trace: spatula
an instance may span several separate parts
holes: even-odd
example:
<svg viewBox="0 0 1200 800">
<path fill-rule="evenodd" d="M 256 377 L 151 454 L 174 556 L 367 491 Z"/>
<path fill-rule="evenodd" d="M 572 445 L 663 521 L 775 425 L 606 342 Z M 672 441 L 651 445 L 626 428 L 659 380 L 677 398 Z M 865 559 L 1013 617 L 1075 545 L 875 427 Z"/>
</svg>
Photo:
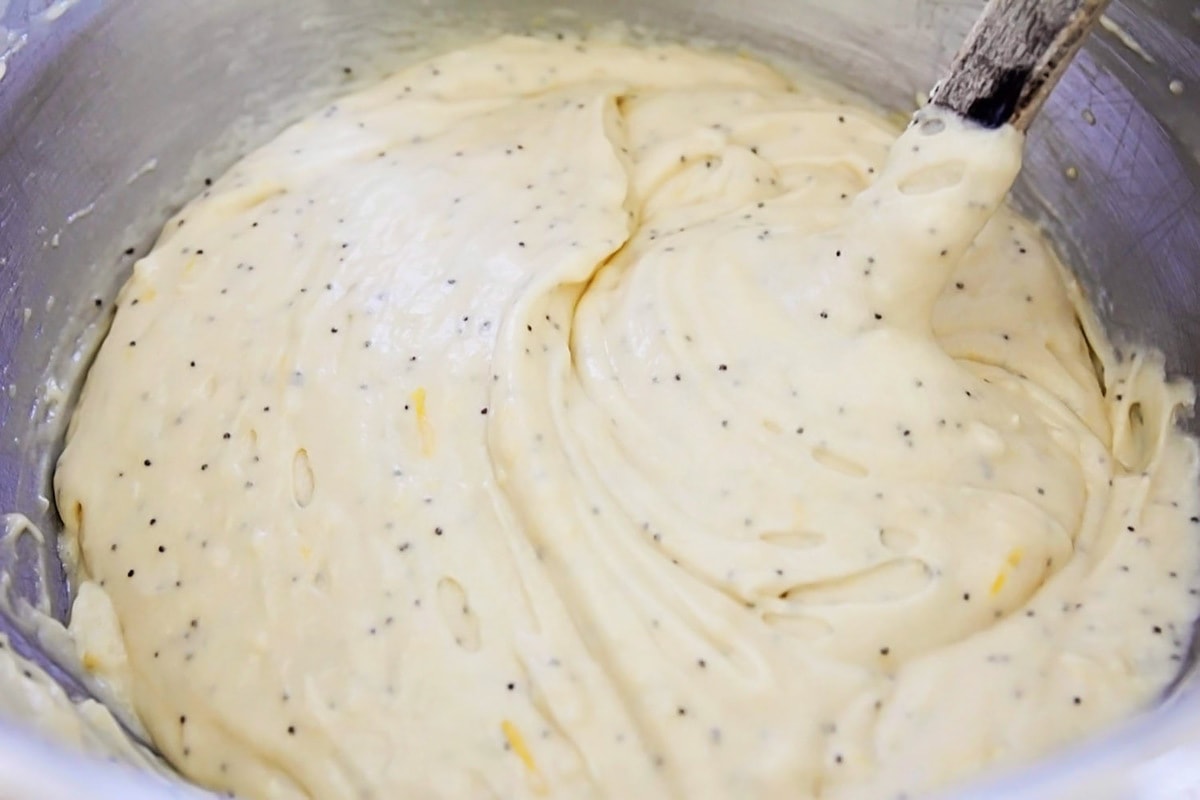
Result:
<svg viewBox="0 0 1200 800">
<path fill-rule="evenodd" d="M 1027 128 L 1108 4 L 1109 0 L 990 0 L 953 60 L 947 74 L 931 91 L 930 101 L 988 128 L 1010 124 L 1021 131 Z"/>
</svg>

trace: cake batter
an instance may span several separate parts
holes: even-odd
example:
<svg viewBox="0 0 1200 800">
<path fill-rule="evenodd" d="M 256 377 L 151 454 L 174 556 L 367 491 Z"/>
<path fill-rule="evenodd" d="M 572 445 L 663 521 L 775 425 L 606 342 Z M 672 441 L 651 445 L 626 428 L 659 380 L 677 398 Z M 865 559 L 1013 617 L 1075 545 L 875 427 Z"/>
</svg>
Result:
<svg viewBox="0 0 1200 800">
<path fill-rule="evenodd" d="M 1021 134 L 971 129 L 932 110 L 900 136 L 880 117 L 748 60 L 687 48 L 509 37 L 440 56 L 324 109 L 241 162 L 175 217 L 124 288 L 112 329 L 91 370 L 55 480 L 81 587 L 74 615 L 89 622 L 82 663 L 134 707 L 158 747 L 185 776 L 245 798 L 898 798 L 951 783 L 983 767 L 1037 756 L 1152 703 L 1178 670 L 1197 611 L 1197 447 L 1172 427 L 1191 390 L 1165 383 L 1154 359 L 1090 352 L 1074 290 L 1036 229 L 1002 205 L 1020 164 Z"/>
</svg>

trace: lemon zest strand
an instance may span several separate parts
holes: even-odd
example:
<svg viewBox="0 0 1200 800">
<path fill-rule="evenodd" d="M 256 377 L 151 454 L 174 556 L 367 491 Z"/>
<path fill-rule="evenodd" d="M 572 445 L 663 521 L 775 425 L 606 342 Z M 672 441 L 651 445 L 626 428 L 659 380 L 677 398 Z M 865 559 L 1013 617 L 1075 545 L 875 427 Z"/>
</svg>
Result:
<svg viewBox="0 0 1200 800">
<path fill-rule="evenodd" d="M 532 754 L 523 736 L 515 724 L 508 720 L 502 720 L 501 729 L 511 749 L 521 761 L 530 775 L 535 793 L 543 794 L 547 787 L 538 769 Z"/>
<path fill-rule="evenodd" d="M 422 454 L 427 457 L 431 456 L 434 451 L 434 432 L 428 416 L 427 403 L 427 394 L 425 389 L 422 387 L 415 390 L 412 395 L 412 403 L 416 416 L 418 431 L 420 437 Z"/>
</svg>

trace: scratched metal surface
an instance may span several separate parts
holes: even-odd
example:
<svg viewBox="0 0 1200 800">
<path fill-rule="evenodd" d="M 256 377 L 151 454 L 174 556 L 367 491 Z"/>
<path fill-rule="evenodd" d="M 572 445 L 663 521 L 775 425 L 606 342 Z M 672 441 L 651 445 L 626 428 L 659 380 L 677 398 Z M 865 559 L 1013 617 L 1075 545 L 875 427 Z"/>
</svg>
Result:
<svg viewBox="0 0 1200 800">
<path fill-rule="evenodd" d="M 0 511 L 22 511 L 47 532 L 57 531 L 49 478 L 74 393 L 110 313 L 111 298 L 168 213 L 244 151 L 344 87 L 343 65 L 374 75 L 436 43 L 490 28 L 585 25 L 618 19 L 681 36 L 696 35 L 805 64 L 896 110 L 911 110 L 915 94 L 930 86 L 968 28 L 983 0 L 699 0 L 505 0 L 411 0 L 176 0 L 170 3 L 130 0 L 0 0 L 0 52 L 6 55 L 0 91 Z M 1093 36 L 1032 129 L 1025 177 L 1014 193 L 1018 205 L 1041 219 L 1082 280 L 1115 342 L 1150 342 L 1164 352 L 1173 373 L 1200 378 L 1200 7 L 1189 0 L 1125 0 L 1109 11 L 1114 27 Z M 1089 798 L 1200 797 L 1200 686 L 1188 672 L 1162 708 L 1044 763 L 964 789 L 956 797 Z M 9 724 L 0 725 L 0 796 L 157 799 L 159 790 L 99 763 L 78 761 Z M 60 620 L 69 612 L 68 586 L 51 548 L 46 572 L 28 549 L 0 566 L 20 593 L 45 580 Z M 46 661 L 2 614 L 0 624 L 35 659 Z M 78 696 L 84 689 L 60 670 L 52 673 Z M 56 400 L 47 385 L 65 390 Z"/>
</svg>

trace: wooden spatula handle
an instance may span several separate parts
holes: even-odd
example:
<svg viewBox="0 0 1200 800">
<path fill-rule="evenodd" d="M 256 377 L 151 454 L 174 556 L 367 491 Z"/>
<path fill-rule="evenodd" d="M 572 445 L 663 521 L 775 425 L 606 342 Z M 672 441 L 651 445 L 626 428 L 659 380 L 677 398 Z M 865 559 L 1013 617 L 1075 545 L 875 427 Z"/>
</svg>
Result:
<svg viewBox="0 0 1200 800">
<path fill-rule="evenodd" d="M 986 127 L 995 128 L 1008 123 L 1022 130 L 1026 128 L 1063 72 L 1091 28 L 1099 19 L 1109 0 L 991 0 L 952 62 L 949 72 L 934 88 L 929 99 L 932 103 L 946 107 Z"/>
</svg>

